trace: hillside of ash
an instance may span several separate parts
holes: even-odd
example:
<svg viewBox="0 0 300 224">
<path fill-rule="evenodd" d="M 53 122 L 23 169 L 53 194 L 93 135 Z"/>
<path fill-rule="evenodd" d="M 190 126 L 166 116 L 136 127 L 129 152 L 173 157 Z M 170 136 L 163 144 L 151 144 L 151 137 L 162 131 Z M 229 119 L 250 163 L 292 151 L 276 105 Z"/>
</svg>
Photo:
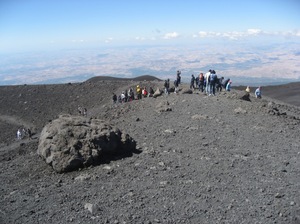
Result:
<svg viewBox="0 0 300 224">
<path fill-rule="evenodd" d="M 242 100 L 243 90 L 222 91 L 213 96 L 208 96 L 196 90 L 183 94 L 189 85 L 181 84 L 179 93 L 163 94 L 156 98 L 148 97 L 130 102 L 113 104 L 112 99 L 113 93 L 119 94 L 130 87 L 142 86 L 163 89 L 163 82 L 155 78 L 136 80 L 104 79 L 99 77 L 82 83 L 72 83 L 57 85 L 38 85 L 4 86 L 0 87 L 0 168 L 0 223 L 152 223 L 272 223 L 295 224 L 300 223 L 300 127 L 300 108 L 282 99 L 274 99 L 263 95 L 263 99 L 256 99 L 251 92 L 250 101 Z M 98 118 L 127 133 L 136 141 L 138 152 L 128 156 L 112 158 L 96 166 L 91 166 L 70 172 L 58 173 L 37 155 L 40 134 L 45 125 L 63 115 L 78 116 L 77 106 L 87 108 L 87 118 Z M 21 140 L 16 140 L 16 130 L 21 127 L 31 128 L 33 134 L 32 139 L 25 138 Z"/>
</svg>

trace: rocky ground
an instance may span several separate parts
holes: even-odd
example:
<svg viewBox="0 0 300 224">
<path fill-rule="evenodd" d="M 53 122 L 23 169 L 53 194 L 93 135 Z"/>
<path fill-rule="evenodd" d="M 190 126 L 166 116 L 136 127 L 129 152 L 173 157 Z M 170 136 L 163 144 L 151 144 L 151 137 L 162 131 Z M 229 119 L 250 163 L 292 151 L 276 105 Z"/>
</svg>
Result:
<svg viewBox="0 0 300 224">
<path fill-rule="evenodd" d="M 195 90 L 192 94 L 172 94 L 155 98 L 149 98 L 122 104 L 112 104 L 111 99 L 113 92 L 119 93 L 129 87 L 137 84 L 155 87 L 162 87 L 164 83 L 157 81 L 142 81 L 94 80 L 79 84 L 0 87 L 0 94 L 0 171 L 0 223 L 290 223 L 300 223 L 300 159 L 300 108 L 264 97 L 260 100 L 250 96 L 251 102 L 239 99 L 241 92 L 237 90 L 219 93 L 215 96 L 207 96 Z M 116 158 L 106 163 L 72 172 L 58 174 L 37 155 L 37 150 L 40 132 L 49 121 L 57 118 L 59 114 L 77 114 L 78 104 L 88 109 L 88 116 L 103 119 L 127 133 L 136 141 L 139 152 L 129 157 Z M 16 140 L 16 130 L 21 126 L 29 127 L 34 131 L 33 139 Z"/>
</svg>

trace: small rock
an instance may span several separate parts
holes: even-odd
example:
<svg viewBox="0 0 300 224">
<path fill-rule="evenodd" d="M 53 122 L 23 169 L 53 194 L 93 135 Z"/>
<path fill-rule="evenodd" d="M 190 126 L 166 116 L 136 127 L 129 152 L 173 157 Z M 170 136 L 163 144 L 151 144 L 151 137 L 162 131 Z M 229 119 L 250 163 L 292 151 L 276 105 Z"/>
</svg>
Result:
<svg viewBox="0 0 300 224">
<path fill-rule="evenodd" d="M 160 184 L 161 188 L 162 187 L 166 186 L 169 182 L 167 181 L 161 181 Z"/>
<path fill-rule="evenodd" d="M 280 198 L 284 197 L 284 194 L 276 193 L 275 196 L 275 198 Z"/>
<path fill-rule="evenodd" d="M 159 162 L 158 165 L 161 166 L 165 166 L 164 162 Z"/>
<path fill-rule="evenodd" d="M 84 206 L 84 208 L 88 210 L 91 214 L 94 214 L 96 212 L 97 206 L 93 204 L 89 203 L 86 203 Z"/>
<path fill-rule="evenodd" d="M 291 206 L 294 206 L 295 204 L 294 200 L 293 202 L 292 200 L 290 203 Z"/>
<path fill-rule="evenodd" d="M 78 181 L 82 181 L 87 180 L 91 178 L 91 176 L 87 174 L 83 174 L 78 176 L 73 180 Z"/>
</svg>

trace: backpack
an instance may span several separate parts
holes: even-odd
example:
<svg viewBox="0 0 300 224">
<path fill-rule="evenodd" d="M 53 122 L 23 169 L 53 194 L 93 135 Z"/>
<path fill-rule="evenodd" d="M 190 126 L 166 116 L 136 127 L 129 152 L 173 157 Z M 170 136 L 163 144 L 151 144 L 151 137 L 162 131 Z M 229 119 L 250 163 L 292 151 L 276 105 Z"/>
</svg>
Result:
<svg viewBox="0 0 300 224">
<path fill-rule="evenodd" d="M 204 81 L 204 77 L 203 74 L 200 74 L 200 79 L 199 77 L 200 82 L 203 82 Z"/>
<path fill-rule="evenodd" d="M 213 73 L 211 73 L 210 78 L 210 82 L 216 82 L 217 78 L 217 75 Z"/>
</svg>

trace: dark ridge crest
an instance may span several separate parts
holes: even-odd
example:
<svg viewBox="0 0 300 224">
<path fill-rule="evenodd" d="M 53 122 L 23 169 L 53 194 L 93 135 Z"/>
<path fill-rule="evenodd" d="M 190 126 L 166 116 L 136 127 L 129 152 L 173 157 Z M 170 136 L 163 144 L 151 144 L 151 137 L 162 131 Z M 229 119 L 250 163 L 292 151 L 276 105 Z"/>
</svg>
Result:
<svg viewBox="0 0 300 224">
<path fill-rule="evenodd" d="M 146 75 L 142 75 L 144 76 L 140 76 L 133 78 L 123 78 L 108 76 L 97 76 L 89 79 L 85 82 L 91 82 L 108 81 L 153 81 L 157 80 L 158 81 L 162 81 L 162 80 L 154 76 Z"/>
</svg>

